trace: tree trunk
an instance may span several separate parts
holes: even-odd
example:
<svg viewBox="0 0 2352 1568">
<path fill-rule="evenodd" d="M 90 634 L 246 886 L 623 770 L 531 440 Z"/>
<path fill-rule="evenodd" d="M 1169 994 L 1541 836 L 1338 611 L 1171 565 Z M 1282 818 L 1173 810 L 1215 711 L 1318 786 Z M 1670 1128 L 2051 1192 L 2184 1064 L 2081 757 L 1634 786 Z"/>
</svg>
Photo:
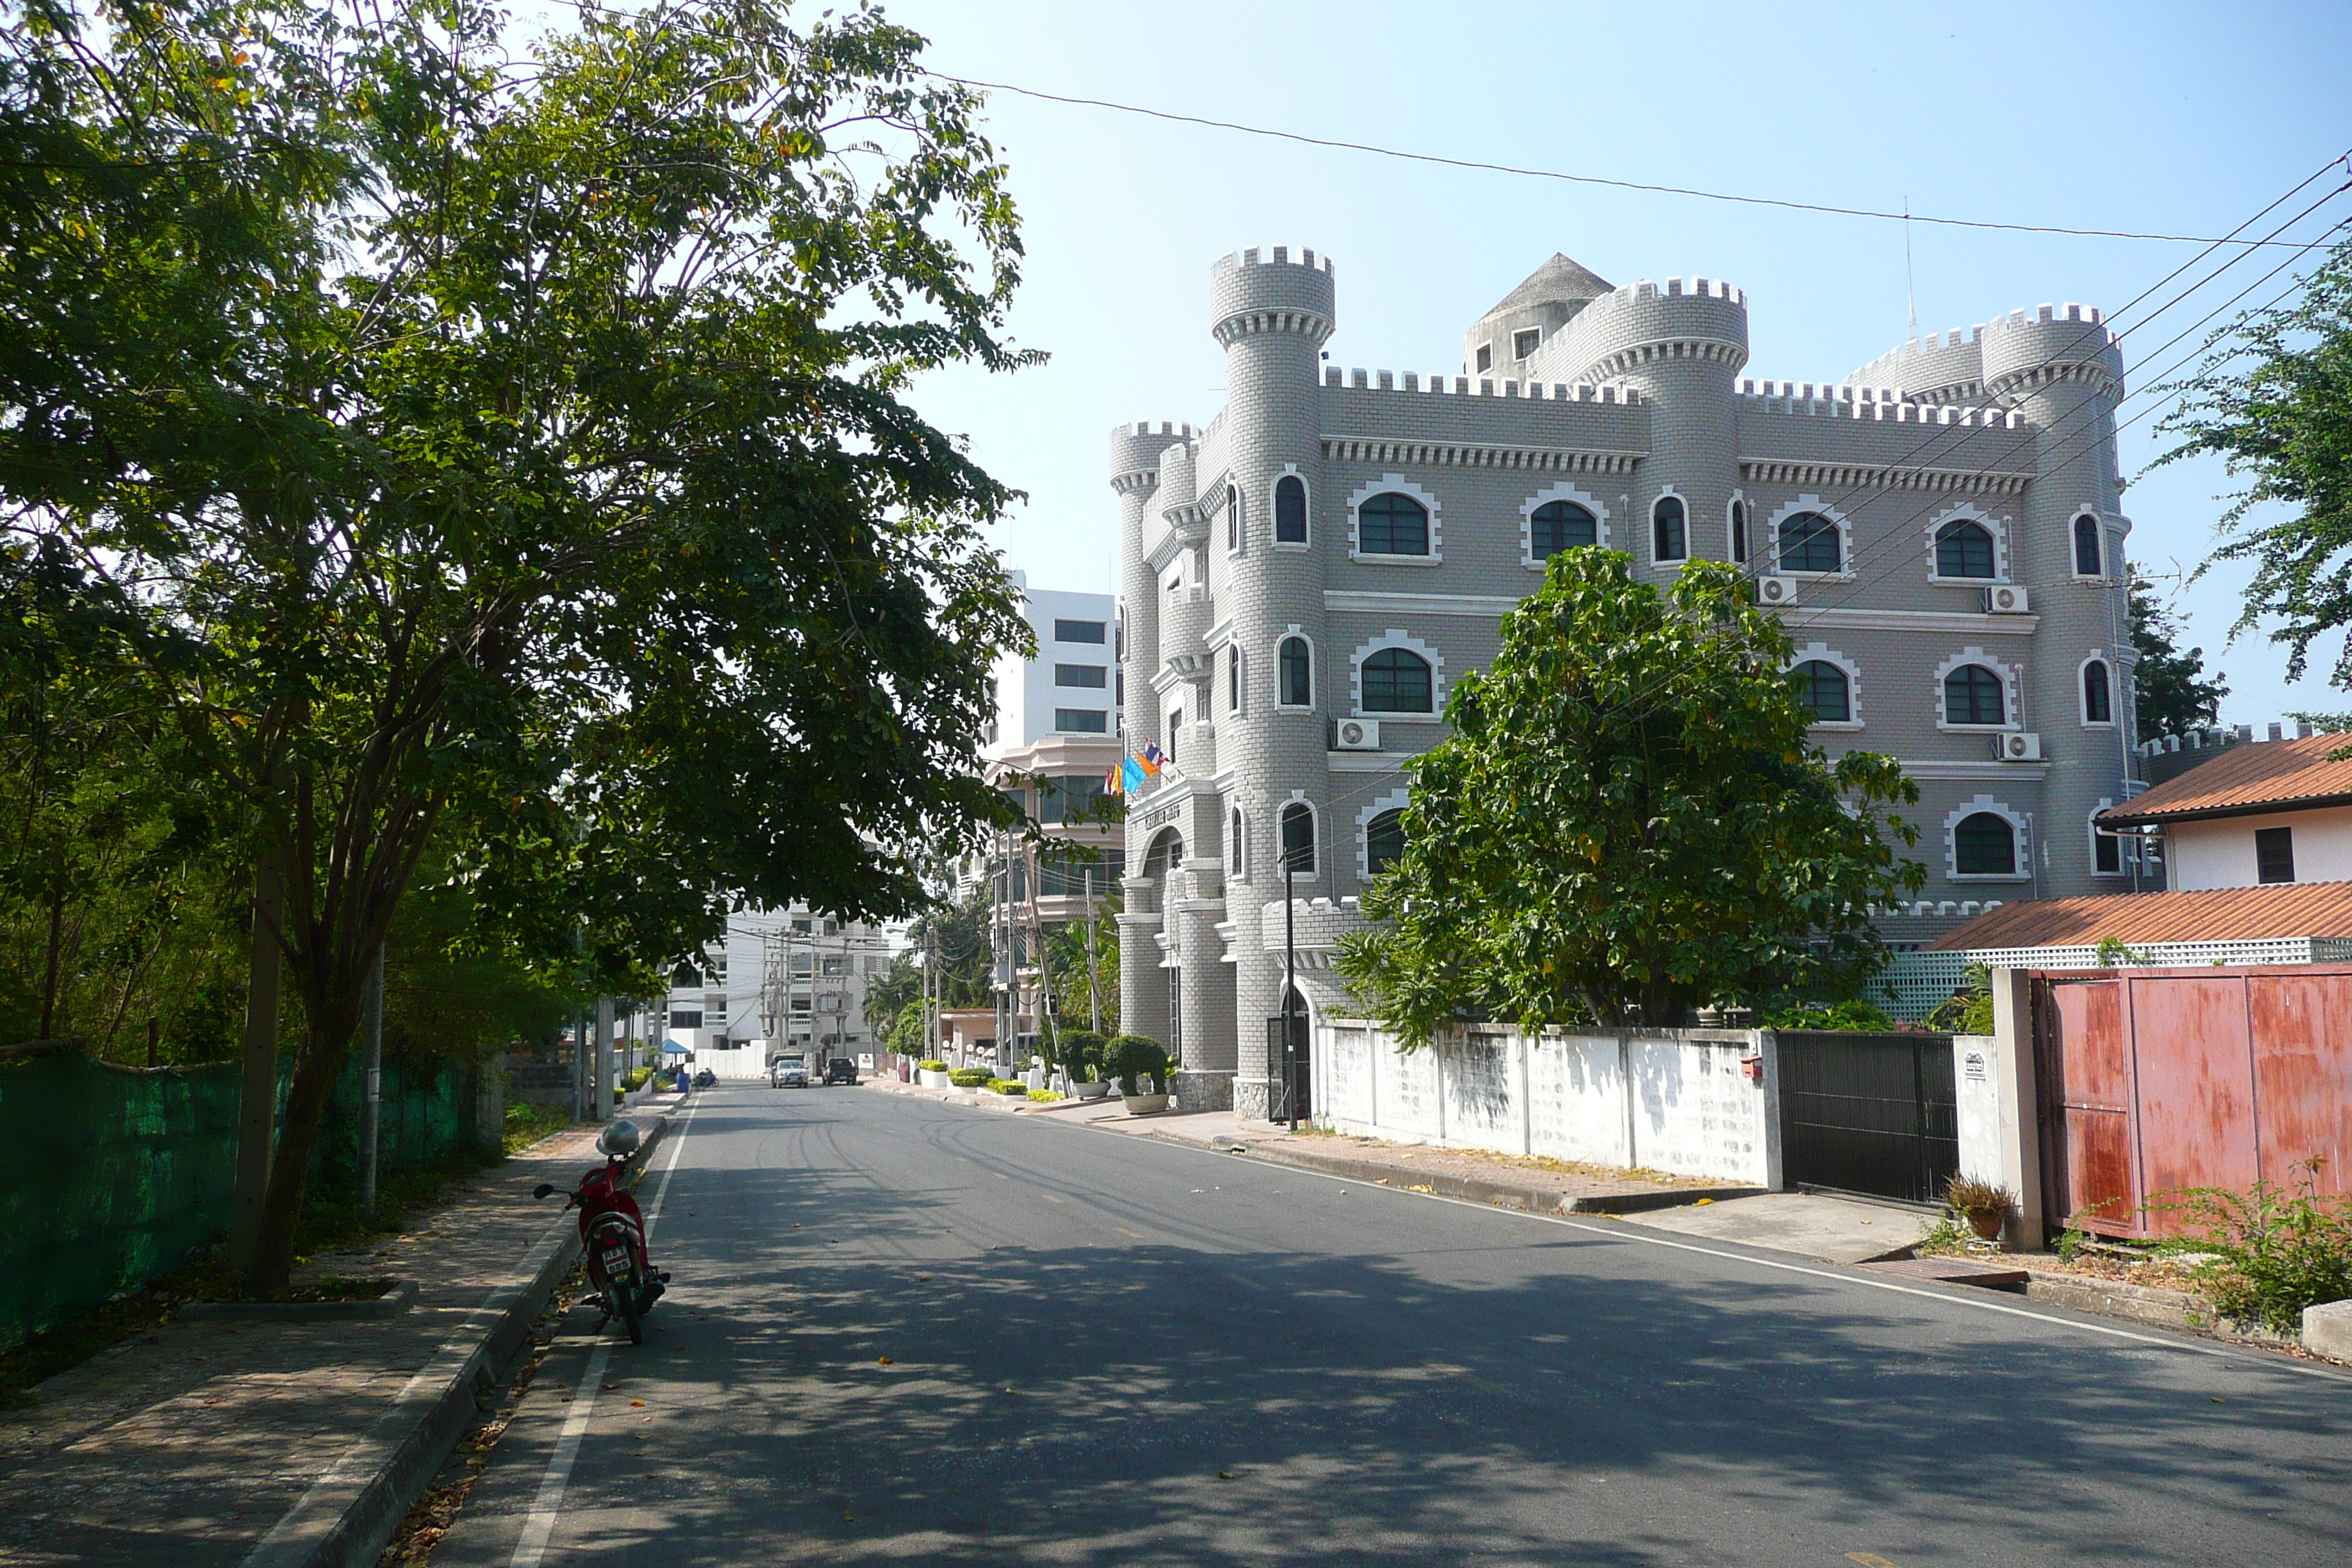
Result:
<svg viewBox="0 0 2352 1568">
<path fill-rule="evenodd" d="M 348 1009 L 331 1005 L 311 1020 L 297 1064 L 272 1163 L 253 1264 L 247 1277 L 248 1287 L 257 1295 L 276 1295 L 287 1286 L 295 1254 L 296 1233 L 305 1200 L 311 1161 L 319 1143 L 342 1059 L 356 1025 Z"/>
</svg>

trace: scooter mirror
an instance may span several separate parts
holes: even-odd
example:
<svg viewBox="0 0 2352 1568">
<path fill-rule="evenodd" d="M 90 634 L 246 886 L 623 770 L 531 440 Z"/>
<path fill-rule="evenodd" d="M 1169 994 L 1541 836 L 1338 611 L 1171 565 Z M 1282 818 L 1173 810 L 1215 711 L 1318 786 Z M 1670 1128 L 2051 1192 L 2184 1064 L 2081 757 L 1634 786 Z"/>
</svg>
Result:
<svg viewBox="0 0 2352 1568">
<path fill-rule="evenodd" d="M 533 1191 L 534 1199 L 543 1199 L 552 1194 L 555 1190 L 552 1184 L 543 1182 L 536 1186 Z"/>
</svg>

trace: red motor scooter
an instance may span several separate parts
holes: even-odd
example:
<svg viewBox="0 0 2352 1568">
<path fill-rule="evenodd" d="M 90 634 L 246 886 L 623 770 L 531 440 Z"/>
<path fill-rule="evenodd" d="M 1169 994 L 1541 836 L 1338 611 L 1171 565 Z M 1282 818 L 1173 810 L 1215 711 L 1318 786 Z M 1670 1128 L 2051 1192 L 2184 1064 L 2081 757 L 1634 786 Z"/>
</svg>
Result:
<svg viewBox="0 0 2352 1568">
<path fill-rule="evenodd" d="M 578 1207 L 587 1275 L 603 1305 L 605 1322 L 620 1317 L 634 1345 L 643 1343 L 642 1318 L 664 1293 L 670 1275 L 650 1268 L 642 1211 L 632 1194 L 620 1184 L 623 1162 L 637 1152 L 642 1137 L 634 1123 L 623 1120 L 608 1126 L 597 1141 L 606 1163 L 587 1172 L 567 1200 L 566 1208 Z M 534 1189 L 534 1197 L 543 1199 L 558 1189 L 544 1182 Z"/>
</svg>

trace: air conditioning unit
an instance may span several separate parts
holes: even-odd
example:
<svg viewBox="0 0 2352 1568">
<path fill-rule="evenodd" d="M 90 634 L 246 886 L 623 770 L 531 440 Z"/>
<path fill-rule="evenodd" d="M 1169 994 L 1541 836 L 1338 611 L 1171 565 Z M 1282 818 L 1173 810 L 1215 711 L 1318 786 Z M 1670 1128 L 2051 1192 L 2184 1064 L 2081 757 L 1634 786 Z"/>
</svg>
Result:
<svg viewBox="0 0 2352 1568">
<path fill-rule="evenodd" d="M 2024 732 L 2007 732 L 1995 737 L 1997 759 L 2008 762 L 2037 762 L 2041 760 L 2041 742 L 2039 733 Z"/>
<path fill-rule="evenodd" d="M 1985 611 L 1994 614 L 2019 615 L 2030 613 L 2030 595 L 2026 587 L 2011 585 L 1997 585 L 1985 588 Z"/>
<path fill-rule="evenodd" d="M 1756 578 L 1759 604 L 1766 605 L 1783 605 L 1792 604 L 1796 601 L 1800 579 L 1794 576 L 1782 574 L 1767 574 Z"/>
<path fill-rule="evenodd" d="M 1347 751 L 1378 751 L 1381 749 L 1379 721 L 1365 719 L 1344 719 L 1338 721 L 1335 731 L 1336 749 Z"/>
</svg>

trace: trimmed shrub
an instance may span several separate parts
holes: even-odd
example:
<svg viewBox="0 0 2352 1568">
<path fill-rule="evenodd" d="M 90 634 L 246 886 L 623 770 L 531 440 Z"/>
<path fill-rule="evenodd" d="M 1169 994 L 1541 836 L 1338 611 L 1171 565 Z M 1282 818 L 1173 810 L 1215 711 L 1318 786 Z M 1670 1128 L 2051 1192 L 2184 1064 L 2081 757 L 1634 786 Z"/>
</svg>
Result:
<svg viewBox="0 0 2352 1568">
<path fill-rule="evenodd" d="M 1106 1042 L 1104 1037 L 1087 1030 L 1064 1030 L 1058 1038 L 1058 1064 L 1074 1082 L 1089 1080 L 1098 1076 L 1102 1069 Z"/>
<path fill-rule="evenodd" d="M 1031 1089 L 1026 1091 L 1028 1100 L 1034 1102 L 1044 1103 L 1052 1103 L 1063 1100 L 1066 1097 L 1060 1092 L 1045 1089 Z"/>
<path fill-rule="evenodd" d="M 1149 1076 L 1163 1092 L 1171 1059 L 1160 1043 L 1142 1035 L 1122 1034 L 1110 1038 L 1104 1047 L 1103 1060 L 1106 1070 L 1118 1079 L 1123 1095 L 1134 1095 L 1142 1092 L 1138 1086 L 1139 1076 Z"/>
<path fill-rule="evenodd" d="M 1028 1091 L 1026 1083 L 1023 1080 L 1004 1079 L 990 1079 L 986 1086 L 990 1090 L 1003 1096 L 1025 1095 Z"/>
<path fill-rule="evenodd" d="M 917 1063 L 919 1070 L 932 1072 L 946 1072 L 950 1070 L 947 1062 L 940 1059 L 926 1059 Z"/>
<path fill-rule="evenodd" d="M 973 1089 L 987 1087 L 992 1080 L 994 1076 L 989 1069 L 973 1068 L 952 1069 L 950 1074 L 950 1084 L 959 1088 Z"/>
</svg>

